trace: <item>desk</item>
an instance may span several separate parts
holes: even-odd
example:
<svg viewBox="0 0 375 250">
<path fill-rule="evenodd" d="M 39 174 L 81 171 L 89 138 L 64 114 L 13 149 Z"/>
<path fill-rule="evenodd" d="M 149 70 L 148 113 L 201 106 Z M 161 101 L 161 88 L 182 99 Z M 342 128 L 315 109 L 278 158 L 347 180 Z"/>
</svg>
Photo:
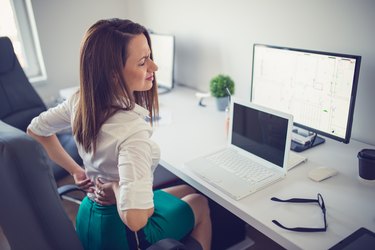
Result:
<svg viewBox="0 0 375 250">
<path fill-rule="evenodd" d="M 249 224 L 282 246 L 288 249 L 326 249 L 332 246 L 362 226 L 375 232 L 375 185 L 362 183 L 358 177 L 358 166 L 357 153 L 364 148 L 375 148 L 374 146 L 351 140 L 350 144 L 345 144 L 326 138 L 326 142 L 319 146 L 308 150 L 303 153 L 309 158 L 307 162 L 289 171 L 285 179 L 238 201 L 235 201 L 201 179 L 184 166 L 184 163 L 198 156 L 209 153 L 226 145 L 225 118 L 225 113 L 217 111 L 214 100 L 208 100 L 207 108 L 198 106 L 198 101 L 195 97 L 195 91 L 178 85 L 172 92 L 160 96 L 160 111 L 171 114 L 171 121 L 167 124 L 156 125 L 153 137 L 161 147 L 161 165 Z M 320 227 L 323 223 L 323 215 L 318 205 L 304 204 L 280 203 L 269 200 L 273 196 L 284 198 L 300 197 L 305 198 L 315 198 L 318 192 L 322 194 L 326 204 L 328 228 L 326 232 L 310 233 L 291 232 L 280 228 L 272 223 L 272 219 L 276 219 L 285 225 L 293 227 L 297 226 Z M 338 175 L 319 183 L 311 180 L 307 177 L 309 170 L 320 165 L 335 167 L 339 171 Z"/>
</svg>

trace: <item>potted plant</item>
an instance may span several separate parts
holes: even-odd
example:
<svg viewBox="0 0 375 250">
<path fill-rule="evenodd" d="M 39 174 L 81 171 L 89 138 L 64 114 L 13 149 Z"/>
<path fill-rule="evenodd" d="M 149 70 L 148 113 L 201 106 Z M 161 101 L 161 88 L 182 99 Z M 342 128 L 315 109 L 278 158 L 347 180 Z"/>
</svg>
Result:
<svg viewBox="0 0 375 250">
<path fill-rule="evenodd" d="M 234 86 L 235 86 L 234 82 L 229 76 L 221 74 L 219 74 L 211 79 L 210 84 L 210 90 L 211 96 L 216 97 L 216 101 L 218 110 L 223 111 L 227 108 L 229 100 L 229 95 L 233 95 L 234 93 Z"/>
</svg>

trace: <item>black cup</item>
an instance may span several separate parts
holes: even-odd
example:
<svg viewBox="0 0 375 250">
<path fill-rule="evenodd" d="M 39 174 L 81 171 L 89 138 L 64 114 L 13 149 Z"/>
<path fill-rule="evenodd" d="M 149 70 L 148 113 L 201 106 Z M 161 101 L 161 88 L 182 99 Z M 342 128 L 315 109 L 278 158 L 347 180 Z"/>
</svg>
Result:
<svg viewBox="0 0 375 250">
<path fill-rule="evenodd" d="M 369 180 L 375 180 L 375 150 L 373 149 L 364 149 L 359 152 L 357 156 L 359 160 L 359 176 L 364 179 Z"/>
</svg>

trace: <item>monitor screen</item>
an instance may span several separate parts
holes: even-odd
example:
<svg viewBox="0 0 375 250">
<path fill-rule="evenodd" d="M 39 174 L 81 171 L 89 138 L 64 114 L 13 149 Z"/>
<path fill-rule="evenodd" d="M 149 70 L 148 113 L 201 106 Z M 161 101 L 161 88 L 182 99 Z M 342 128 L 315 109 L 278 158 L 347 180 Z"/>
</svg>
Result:
<svg viewBox="0 0 375 250">
<path fill-rule="evenodd" d="M 253 64 L 251 98 L 251 102 L 292 114 L 294 118 L 294 125 L 321 135 L 346 143 L 350 140 L 354 108 L 361 58 L 360 56 L 315 51 L 258 44 L 253 45 Z"/>
<path fill-rule="evenodd" d="M 158 70 L 155 72 L 160 94 L 160 92 L 168 91 L 172 89 L 174 85 L 174 64 L 175 40 L 173 35 L 168 35 L 152 33 L 150 35 L 154 62 L 158 65 Z"/>
</svg>

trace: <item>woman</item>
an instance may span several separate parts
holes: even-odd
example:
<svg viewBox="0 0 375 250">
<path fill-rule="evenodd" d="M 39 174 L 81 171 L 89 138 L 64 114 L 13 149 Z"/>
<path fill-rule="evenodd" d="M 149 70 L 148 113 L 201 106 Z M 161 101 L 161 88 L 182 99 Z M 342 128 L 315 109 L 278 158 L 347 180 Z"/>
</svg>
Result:
<svg viewBox="0 0 375 250">
<path fill-rule="evenodd" d="M 85 249 L 132 249 L 138 247 L 143 248 L 163 238 L 181 239 L 190 233 L 201 245 L 204 249 L 210 249 L 211 235 L 211 224 L 207 199 L 185 184 L 153 192 L 152 188 L 153 178 L 152 174 L 158 163 L 160 156 L 159 147 L 151 140 L 152 128 L 145 120 L 149 120 L 152 126 L 153 117 L 158 114 L 157 84 L 154 76 L 157 66 L 153 61 L 149 34 L 143 26 L 128 20 L 111 19 L 98 21 L 87 31 L 82 44 L 80 56 L 80 91 L 58 106 L 49 110 L 34 118 L 28 128 L 28 133 L 42 144 L 53 161 L 71 173 L 77 185 L 89 192 L 88 196 L 84 198 L 78 212 L 76 224 L 78 234 Z M 84 163 L 85 171 L 73 161 L 60 145 L 54 134 L 59 131 L 72 126 L 78 149 Z M 114 194 L 116 205 L 109 204 Z"/>
</svg>

